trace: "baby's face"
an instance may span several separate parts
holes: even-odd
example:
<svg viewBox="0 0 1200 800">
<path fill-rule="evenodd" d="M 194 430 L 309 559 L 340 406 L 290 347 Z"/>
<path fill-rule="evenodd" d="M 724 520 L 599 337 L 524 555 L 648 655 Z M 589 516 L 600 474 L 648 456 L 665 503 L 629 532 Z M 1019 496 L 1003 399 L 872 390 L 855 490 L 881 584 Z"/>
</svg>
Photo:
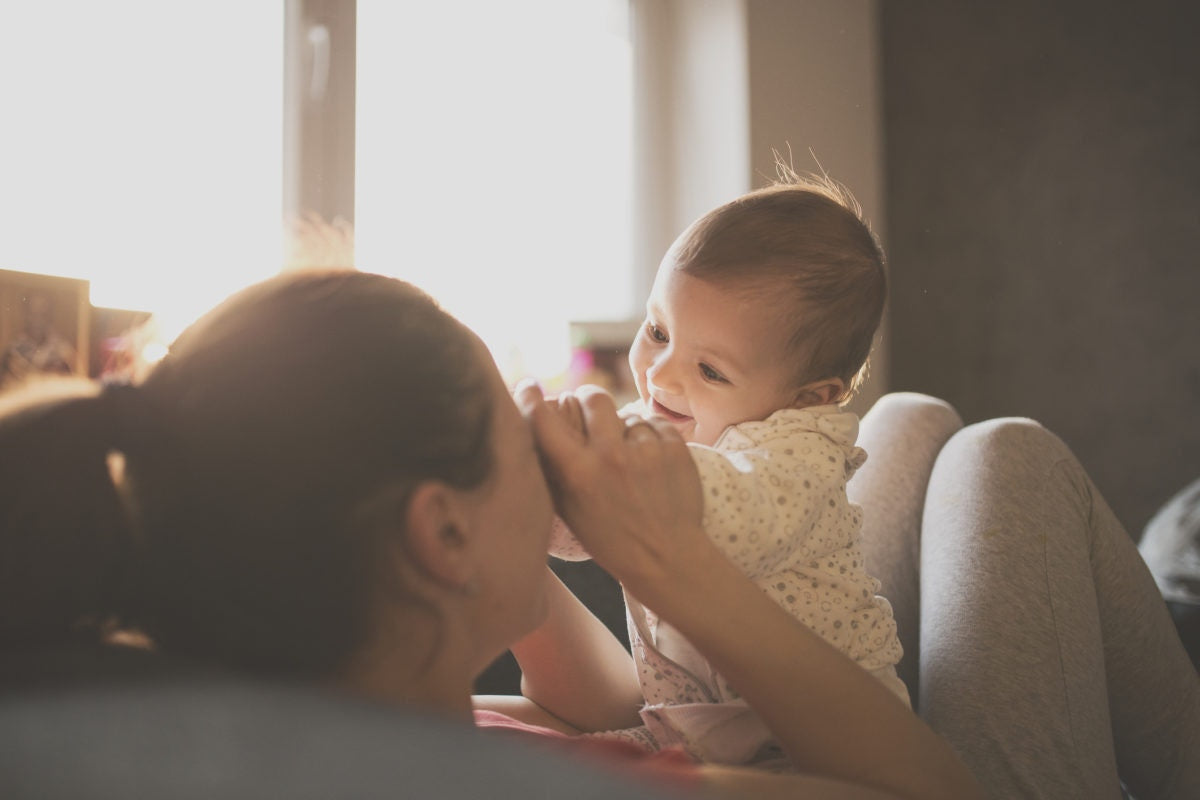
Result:
<svg viewBox="0 0 1200 800">
<path fill-rule="evenodd" d="M 647 304 L 647 319 L 631 347 L 629 361 L 641 399 L 652 412 L 673 422 L 687 441 L 713 445 L 727 426 L 751 420 L 761 420 L 780 409 L 792 406 L 796 399 L 792 367 L 785 355 L 786 333 L 780 328 L 777 315 L 745 297 L 677 270 L 669 255 L 660 267 Z"/>
</svg>

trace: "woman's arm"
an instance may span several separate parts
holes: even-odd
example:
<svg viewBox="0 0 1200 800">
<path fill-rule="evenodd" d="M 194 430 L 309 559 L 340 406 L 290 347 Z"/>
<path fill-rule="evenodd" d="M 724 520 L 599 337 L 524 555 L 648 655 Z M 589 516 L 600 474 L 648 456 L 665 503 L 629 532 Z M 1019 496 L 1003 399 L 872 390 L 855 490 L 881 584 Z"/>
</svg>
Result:
<svg viewBox="0 0 1200 800">
<path fill-rule="evenodd" d="M 979 791 L 972 776 L 944 742 L 877 680 L 777 606 L 716 551 L 698 548 L 670 567 L 676 579 L 669 591 L 651 591 L 645 602 L 681 631 L 739 691 L 779 739 L 793 764 L 803 772 L 850 780 L 912 798 L 967 798 Z"/>
<path fill-rule="evenodd" d="M 638 712 L 642 697 L 631 656 L 611 631 L 593 615 L 547 567 L 549 586 L 549 613 L 543 624 L 512 646 L 511 650 L 522 670 L 522 694 L 540 707 L 579 731 L 599 731 L 631 727 L 641 724 Z"/>
<path fill-rule="evenodd" d="M 776 605 L 710 543 L 700 525 L 702 501 L 695 467 L 680 437 L 668 424 L 657 422 L 627 430 L 608 395 L 597 390 L 580 393 L 586 426 L 574 430 L 546 406 L 535 388 L 525 386 L 516 399 L 532 422 L 559 511 L 597 562 L 620 580 L 628 591 L 685 635 L 759 713 L 799 770 L 915 798 L 981 798 L 981 788 L 948 745 L 871 676 Z"/>
</svg>

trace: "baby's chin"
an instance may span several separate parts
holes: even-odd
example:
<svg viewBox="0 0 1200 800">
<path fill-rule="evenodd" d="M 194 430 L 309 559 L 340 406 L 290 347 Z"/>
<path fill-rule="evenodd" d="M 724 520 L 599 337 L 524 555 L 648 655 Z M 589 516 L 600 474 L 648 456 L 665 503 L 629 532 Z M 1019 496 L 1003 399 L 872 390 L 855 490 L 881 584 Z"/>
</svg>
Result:
<svg viewBox="0 0 1200 800">
<path fill-rule="evenodd" d="M 685 441 L 692 443 L 710 447 L 715 445 L 725 430 L 725 426 L 718 427 L 711 425 L 706 425 L 703 421 L 699 422 L 693 418 L 677 423 L 673 423 Z"/>
<path fill-rule="evenodd" d="M 685 420 L 671 420 L 672 425 L 678 430 L 681 436 L 686 442 L 704 444 L 697 437 L 697 427 L 694 419 L 689 418 Z"/>
<path fill-rule="evenodd" d="M 715 434 L 707 429 L 693 418 L 673 419 L 660 415 L 658 416 L 668 420 L 686 442 L 708 446 L 712 446 L 719 436 L 719 431 Z"/>
</svg>

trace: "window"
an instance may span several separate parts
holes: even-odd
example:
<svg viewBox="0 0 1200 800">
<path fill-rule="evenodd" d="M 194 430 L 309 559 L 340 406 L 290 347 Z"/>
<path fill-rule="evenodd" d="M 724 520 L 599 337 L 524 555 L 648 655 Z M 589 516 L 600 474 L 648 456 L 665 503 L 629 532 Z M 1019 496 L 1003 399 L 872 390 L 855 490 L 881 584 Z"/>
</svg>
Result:
<svg viewBox="0 0 1200 800">
<path fill-rule="evenodd" d="M 358 0 L 356 105 L 355 255 L 359 267 L 399 276 L 421 286 L 484 338 L 509 378 L 530 373 L 546 379 L 566 368 L 570 319 L 625 318 L 633 311 L 631 256 L 632 114 L 632 57 L 626 0 L 464 0 L 416 4 L 377 0 Z"/>
<path fill-rule="evenodd" d="M 484 337 L 509 377 L 528 373 L 548 379 L 568 367 L 568 320 L 626 318 L 636 306 L 631 265 L 632 69 L 628 0 L 451 0 L 435 3 L 357 0 L 355 175 L 331 179 L 354 184 L 355 261 L 361 268 L 393 274 L 418 284 Z M 93 305 L 156 312 L 167 338 L 230 292 L 277 271 L 283 264 L 285 59 L 297 57 L 286 47 L 285 4 L 293 12 L 303 4 L 236 0 L 169 4 L 159 0 L 53 1 L 18 4 L 7 12 L 0 43 L 6 127 L 0 157 L 0 207 L 5 235 L 0 243 L 0 268 L 89 279 Z M 341 13 L 337 4 L 315 4 L 326 13 Z"/>
<path fill-rule="evenodd" d="M 282 3 L 213 0 L 203 3 L 165 3 L 158 0 L 27 2 L 6 7 L 0 43 L 5 119 L 0 161 L 1 268 L 90 279 L 93 305 L 157 311 L 167 329 L 180 327 L 234 289 L 277 270 L 281 262 Z"/>
</svg>

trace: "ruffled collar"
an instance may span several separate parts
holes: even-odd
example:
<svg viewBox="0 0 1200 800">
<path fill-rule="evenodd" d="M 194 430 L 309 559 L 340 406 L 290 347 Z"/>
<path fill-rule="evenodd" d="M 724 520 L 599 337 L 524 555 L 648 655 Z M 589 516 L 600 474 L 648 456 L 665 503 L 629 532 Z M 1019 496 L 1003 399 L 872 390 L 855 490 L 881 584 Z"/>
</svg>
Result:
<svg viewBox="0 0 1200 800">
<path fill-rule="evenodd" d="M 731 426 L 725 430 L 715 443 L 714 448 L 731 451 L 756 448 L 768 441 L 809 432 L 819 432 L 843 450 L 846 460 L 846 467 L 851 470 L 859 468 L 866 461 L 866 453 L 862 448 L 855 446 L 859 428 L 859 419 L 857 415 L 832 404 L 795 409 L 791 408 L 778 410 L 762 421 L 750 421 Z"/>
</svg>

